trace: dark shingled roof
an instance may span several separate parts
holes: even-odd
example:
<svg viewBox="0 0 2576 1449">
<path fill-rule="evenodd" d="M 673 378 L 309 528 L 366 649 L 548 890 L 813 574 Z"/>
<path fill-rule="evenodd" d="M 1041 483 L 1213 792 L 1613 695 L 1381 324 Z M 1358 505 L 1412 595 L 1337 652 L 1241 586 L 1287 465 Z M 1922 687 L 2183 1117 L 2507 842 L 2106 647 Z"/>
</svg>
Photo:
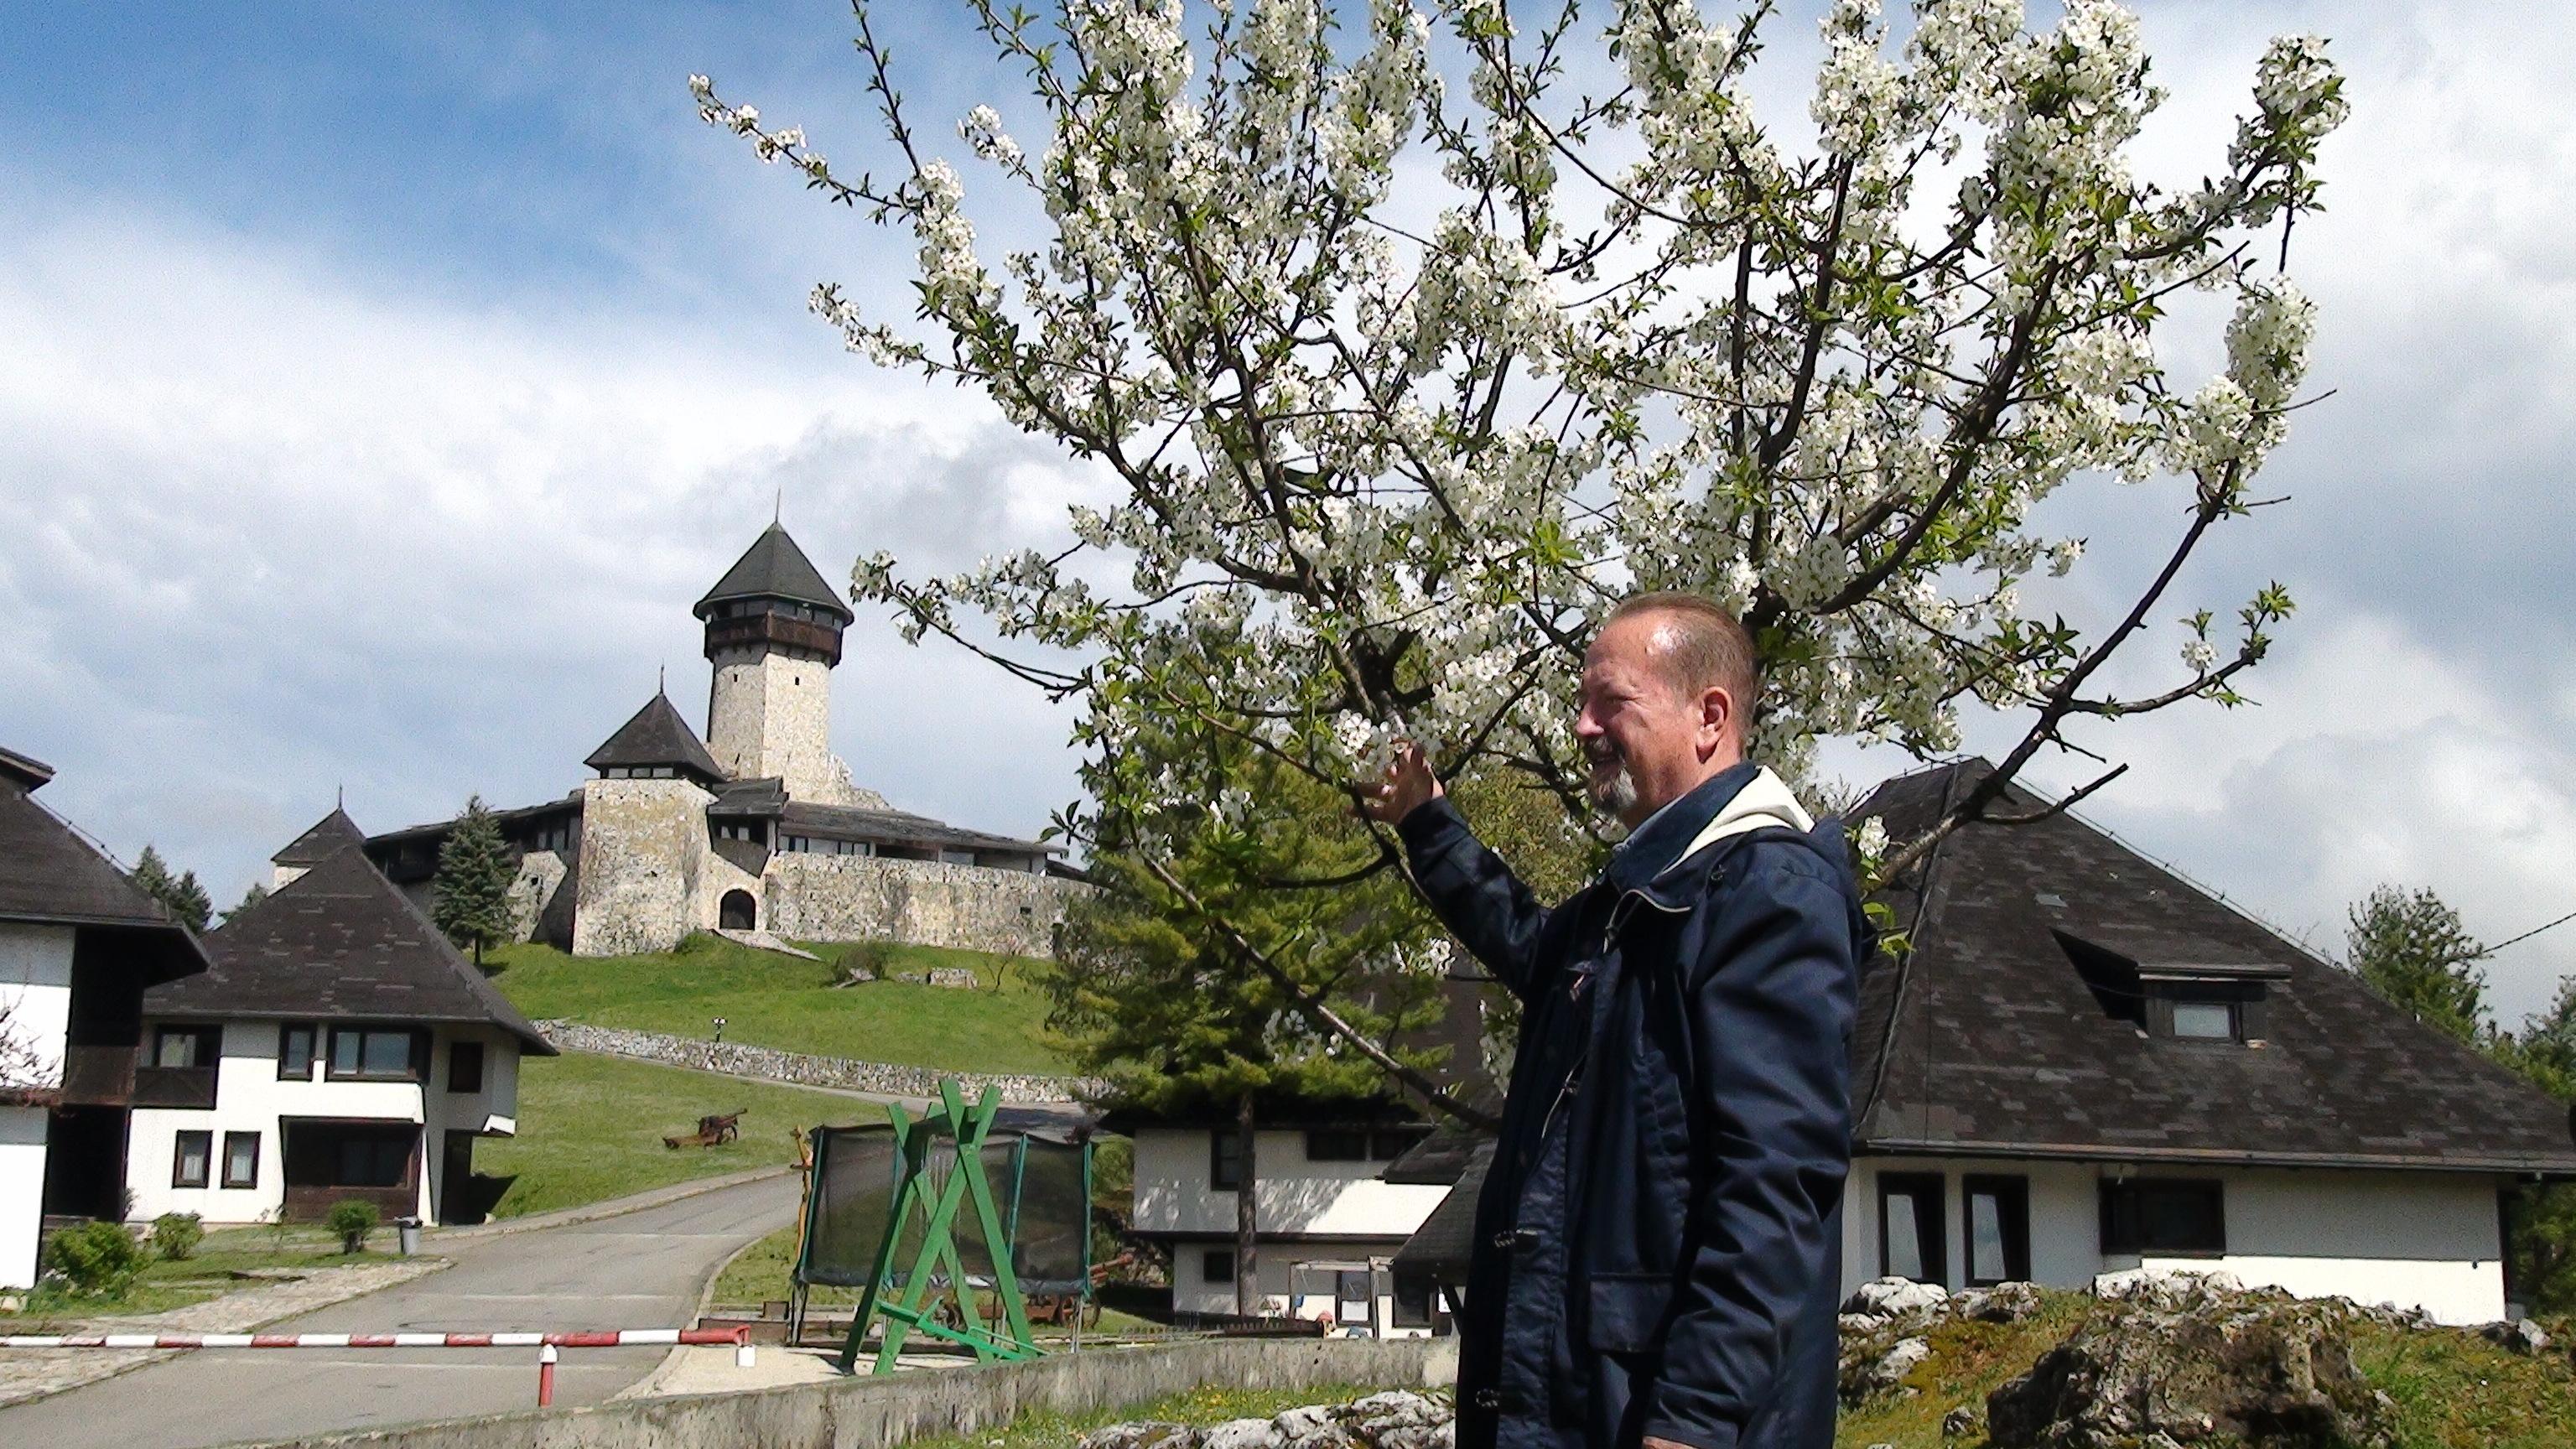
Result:
<svg viewBox="0 0 2576 1449">
<path fill-rule="evenodd" d="M 718 782 L 727 776 L 665 694 L 659 692 L 583 761 L 590 768 L 672 766 Z"/>
<path fill-rule="evenodd" d="M 729 781 L 714 788 L 716 799 L 706 808 L 710 815 L 749 817 L 777 817 L 785 807 L 787 798 L 782 777 L 769 776 Z"/>
<path fill-rule="evenodd" d="M 1464 1284 L 1472 1252 L 1476 1208 L 1495 1145 L 1489 1140 L 1476 1144 L 1453 1187 L 1391 1258 L 1390 1271 L 1410 1277 L 1426 1277 L 1437 1284 Z"/>
<path fill-rule="evenodd" d="M 962 849 L 987 849 L 1049 854 L 1061 854 L 1063 847 L 970 830 L 906 812 L 823 805 L 787 800 L 781 812 L 782 832 L 859 840 L 902 842 Z"/>
<path fill-rule="evenodd" d="M 856 617 L 846 602 L 835 592 L 782 526 L 773 522 L 693 608 L 693 613 L 703 621 L 720 602 L 766 598 L 800 602 L 831 610 L 845 626 Z"/>
<path fill-rule="evenodd" d="M 199 940 L 140 889 L 99 849 L 29 794 L 35 786 L 0 785 L 0 919 L 79 927 L 85 943 L 95 940 L 109 947 L 106 956 L 152 983 L 206 970 L 207 955 Z"/>
<path fill-rule="evenodd" d="M 50 765 L 5 747 L 0 747 L 0 781 L 27 792 L 39 789 L 53 778 L 55 772 Z"/>
<path fill-rule="evenodd" d="M 2576 1173 L 2567 1108 L 2477 1053 L 2383 1001 L 2355 975 L 2328 963 L 2067 812 L 2033 824 L 1962 826 L 1884 896 L 1914 947 L 1899 963 L 1881 962 L 1864 982 L 1854 1036 L 1855 1141 L 1859 1151 Z M 2180 974 L 2264 978 L 2267 1022 L 2262 1045 L 2150 1037 L 2115 1009 L 2160 966 Z M 1917 834 L 1992 766 L 1973 760 L 1890 780 L 1855 814 L 1880 818 L 1895 841 Z M 2010 788 L 2003 808 L 2024 812 L 2047 803 Z M 2087 951 L 2098 978 L 2089 986 L 2070 951 Z M 2098 980 L 2102 961 L 2127 974 L 2128 986 Z"/>
<path fill-rule="evenodd" d="M 365 835 L 342 807 L 336 809 L 271 857 L 272 863 L 283 866 L 310 866 L 319 863 L 347 846 L 364 844 Z"/>
<path fill-rule="evenodd" d="M 518 1037 L 529 1054 L 554 1055 L 555 1050 L 518 1011 L 357 848 L 340 851 L 234 917 L 206 939 L 210 970 L 145 992 L 145 1014 L 166 1017 L 231 1017 L 497 1025 Z"/>
</svg>

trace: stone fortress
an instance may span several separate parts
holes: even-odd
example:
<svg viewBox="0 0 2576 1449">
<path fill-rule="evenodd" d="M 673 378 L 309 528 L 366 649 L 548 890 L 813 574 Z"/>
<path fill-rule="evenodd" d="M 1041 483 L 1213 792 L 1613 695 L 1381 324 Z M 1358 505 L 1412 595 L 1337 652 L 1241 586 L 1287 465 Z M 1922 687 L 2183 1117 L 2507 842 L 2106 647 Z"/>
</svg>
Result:
<svg viewBox="0 0 2576 1449">
<path fill-rule="evenodd" d="M 495 813 L 520 862 L 513 887 L 517 935 L 594 957 L 669 949 L 691 932 L 711 929 L 749 941 L 880 939 L 1045 957 L 1070 894 L 1089 889 L 1058 857 L 1061 848 L 962 828 L 892 808 L 882 796 L 858 786 L 828 744 L 830 677 L 853 614 L 782 527 L 773 523 L 695 606 L 713 671 L 704 742 L 661 690 L 585 759 L 597 775 L 560 800 Z M 438 854 L 452 821 L 367 837 L 338 809 L 272 858 L 280 884 L 338 848 L 358 842 L 390 879 L 428 909 Z"/>
</svg>

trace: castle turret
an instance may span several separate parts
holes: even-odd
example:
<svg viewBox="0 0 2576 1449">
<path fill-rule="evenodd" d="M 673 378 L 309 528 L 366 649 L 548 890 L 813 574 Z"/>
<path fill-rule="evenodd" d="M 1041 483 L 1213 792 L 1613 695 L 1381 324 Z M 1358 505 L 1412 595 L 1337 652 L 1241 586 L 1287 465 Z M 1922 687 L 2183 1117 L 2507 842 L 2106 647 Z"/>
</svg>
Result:
<svg viewBox="0 0 2576 1449">
<path fill-rule="evenodd" d="M 829 740 L 829 671 L 840 661 L 842 633 L 854 616 L 783 528 L 773 522 L 694 608 L 705 625 L 705 655 L 713 666 L 706 743 L 715 761 L 734 779 L 778 777 L 791 797 L 826 804 L 850 803 L 855 795 L 846 770 L 831 754 Z"/>
</svg>

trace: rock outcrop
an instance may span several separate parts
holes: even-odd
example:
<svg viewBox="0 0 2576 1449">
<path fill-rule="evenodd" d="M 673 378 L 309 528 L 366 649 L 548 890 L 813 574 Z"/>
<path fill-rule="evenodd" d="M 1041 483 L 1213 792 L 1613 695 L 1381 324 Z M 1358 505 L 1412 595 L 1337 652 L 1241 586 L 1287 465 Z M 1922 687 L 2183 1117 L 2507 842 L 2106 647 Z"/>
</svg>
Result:
<svg viewBox="0 0 2576 1449">
<path fill-rule="evenodd" d="M 1450 1449 L 1454 1442 L 1454 1412 L 1446 1395 L 1393 1391 L 1372 1395 L 1345 1405 L 1295 1407 L 1269 1419 L 1238 1419 L 1202 1429 L 1161 1422 L 1122 1423 L 1094 1431 L 1080 1439 L 1080 1449 Z"/>
<path fill-rule="evenodd" d="M 2386 1402 L 2364 1379 L 2351 1358 L 2349 1327 L 2360 1312 L 2342 1301 L 2303 1301 L 2274 1290 L 2246 1291 L 2222 1275 L 2149 1277 L 2101 1287 L 2109 1311 L 2092 1319 L 1987 1398 L 1987 1429 L 1993 1449 L 2130 1449 L 2130 1445 L 2185 1446 L 2212 1440 L 2283 1445 L 2367 1445 L 2381 1442 Z"/>
</svg>

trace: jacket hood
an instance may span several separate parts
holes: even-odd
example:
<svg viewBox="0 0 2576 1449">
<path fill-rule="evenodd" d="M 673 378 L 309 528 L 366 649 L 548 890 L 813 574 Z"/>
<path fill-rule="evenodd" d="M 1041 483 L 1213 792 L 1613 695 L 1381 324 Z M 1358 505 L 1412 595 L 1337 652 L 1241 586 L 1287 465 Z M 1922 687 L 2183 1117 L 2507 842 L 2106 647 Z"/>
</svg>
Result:
<svg viewBox="0 0 2576 1449">
<path fill-rule="evenodd" d="M 1813 830 L 1816 822 L 1798 802 L 1784 780 L 1768 767 L 1761 767 L 1680 851 L 1665 875 L 1718 840 L 1764 828 L 1785 828 L 1803 835 Z"/>
</svg>

